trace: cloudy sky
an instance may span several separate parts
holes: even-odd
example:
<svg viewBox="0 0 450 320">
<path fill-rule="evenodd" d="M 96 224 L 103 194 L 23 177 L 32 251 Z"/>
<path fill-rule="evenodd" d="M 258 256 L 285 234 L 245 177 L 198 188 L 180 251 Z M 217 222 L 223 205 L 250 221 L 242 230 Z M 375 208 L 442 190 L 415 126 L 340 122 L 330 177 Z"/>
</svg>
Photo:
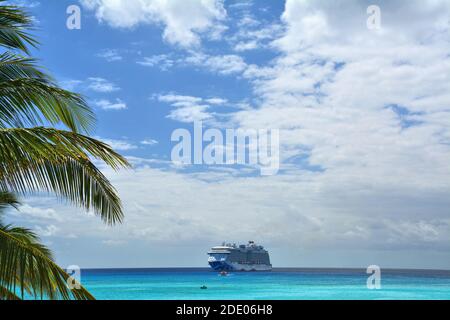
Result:
<svg viewBox="0 0 450 320">
<path fill-rule="evenodd" d="M 450 268 L 450 2 L 445 0 L 377 1 L 239 0 L 73 0 L 17 1 L 28 5 L 36 20 L 42 47 L 35 53 L 63 86 L 85 95 L 97 114 L 99 121 L 95 136 L 108 142 L 131 160 L 135 168 L 116 173 L 103 169 L 119 191 L 124 203 L 126 219 L 123 225 L 108 228 L 96 217 L 46 196 L 28 199 L 20 211 L 8 213 L 8 221 L 35 228 L 63 265 L 75 264 L 84 267 L 129 267 L 206 266 L 206 250 L 222 241 L 241 242 L 255 240 L 270 249 L 273 266 L 324 267 L 365 267 L 373 263 L 383 267 L 429 268 Z M 277 175 L 262 177 L 256 168 L 248 166 L 176 166 L 170 160 L 172 131 L 178 128 L 192 129 L 192 122 L 197 120 L 212 128 L 279 129 L 281 166 Z M 81 30 L 66 29 L 66 8 L 73 3 L 81 7 Z M 375 3 L 381 10 L 380 28 L 369 30 L 367 8 Z"/>
</svg>

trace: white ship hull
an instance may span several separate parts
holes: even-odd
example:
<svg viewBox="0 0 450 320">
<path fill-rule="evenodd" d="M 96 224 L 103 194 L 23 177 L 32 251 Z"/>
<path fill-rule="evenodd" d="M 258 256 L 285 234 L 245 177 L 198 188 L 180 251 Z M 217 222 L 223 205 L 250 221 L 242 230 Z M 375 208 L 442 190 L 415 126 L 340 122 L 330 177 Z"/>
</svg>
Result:
<svg viewBox="0 0 450 320">
<path fill-rule="evenodd" d="M 208 251 L 208 263 L 213 270 L 220 271 L 271 271 L 272 269 L 268 253 L 262 246 L 255 245 L 251 240 L 247 246 L 243 245 L 238 247 L 235 245 L 226 245 L 213 247 L 209 253 Z"/>
<path fill-rule="evenodd" d="M 234 262 L 231 262 L 223 260 L 217 260 L 213 258 L 209 258 L 208 261 L 209 265 L 215 270 L 220 271 L 271 271 L 272 269 L 272 265 L 262 264 L 242 264 Z"/>
</svg>

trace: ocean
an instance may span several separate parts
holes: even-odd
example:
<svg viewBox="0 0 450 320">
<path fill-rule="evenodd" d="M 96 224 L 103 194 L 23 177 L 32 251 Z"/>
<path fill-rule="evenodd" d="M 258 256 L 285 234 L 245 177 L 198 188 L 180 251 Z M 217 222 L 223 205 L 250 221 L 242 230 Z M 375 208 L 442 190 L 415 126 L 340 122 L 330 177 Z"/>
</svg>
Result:
<svg viewBox="0 0 450 320">
<path fill-rule="evenodd" d="M 270 272 L 231 273 L 226 276 L 221 276 L 209 269 L 199 268 L 184 268 L 170 269 L 95 269 L 83 270 L 81 276 L 81 283 L 99 300 L 192 300 L 215 299 L 248 300 L 269 299 L 324 300 L 347 299 L 369 300 L 380 299 L 399 299 L 403 300 L 426 299 L 450 299 L 450 271 L 412 270 L 381 270 L 381 289 L 367 289 L 367 279 L 369 275 L 364 270 L 352 269 L 275 269 Z M 200 289 L 204 285 L 208 289 Z"/>
</svg>

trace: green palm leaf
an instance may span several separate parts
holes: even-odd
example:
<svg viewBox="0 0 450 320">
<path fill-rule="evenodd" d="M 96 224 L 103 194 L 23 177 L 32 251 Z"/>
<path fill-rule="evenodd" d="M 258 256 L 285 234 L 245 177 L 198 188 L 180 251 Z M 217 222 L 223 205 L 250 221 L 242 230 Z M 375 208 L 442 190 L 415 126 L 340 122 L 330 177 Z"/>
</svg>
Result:
<svg viewBox="0 0 450 320">
<path fill-rule="evenodd" d="M 123 217 L 121 203 L 116 191 L 106 178 L 89 159 L 89 155 L 101 160 L 115 169 L 129 165 L 127 161 L 105 144 L 97 140 L 76 133 L 47 128 L 39 128 L 25 129 L 0 129 L 0 143 L 3 147 L 0 151 L 0 189 L 13 191 L 22 193 L 44 191 L 53 193 L 89 210 L 93 209 L 106 223 L 113 224 L 122 221 Z"/>
<path fill-rule="evenodd" d="M 67 283 L 70 276 L 53 261 L 48 249 L 39 242 L 39 238 L 31 231 L 27 229 L 0 225 L 0 287 L 6 293 L 17 295 L 15 292 L 20 291 L 21 298 L 25 298 L 25 288 L 27 288 L 34 297 L 53 299 L 65 299 L 90 300 L 94 299 L 90 293 L 83 288 L 70 290 Z"/>
<path fill-rule="evenodd" d="M 115 169 L 129 166 L 127 161 L 105 144 L 82 134 L 90 132 L 95 122 L 94 115 L 82 96 L 60 88 L 53 79 L 38 67 L 35 60 L 19 53 L 29 55 L 28 46 L 36 47 L 38 43 L 30 34 L 33 19 L 19 7 L 3 5 L 4 0 L 0 0 L 0 46 L 10 50 L 0 54 L 0 299 L 22 299 L 26 297 L 57 299 L 94 299 L 85 289 L 71 290 L 65 285 L 69 275 L 54 263 L 50 250 L 41 244 L 37 235 L 28 229 L 4 225 L 1 220 L 1 211 L 10 206 L 17 207 L 18 203 L 11 191 L 23 194 L 39 192 L 50 192 L 88 210 L 92 210 L 107 223 L 112 224 L 122 221 L 123 217 L 121 202 L 115 189 L 97 167 L 92 162 L 91 158 L 98 160 Z M 70 131 L 45 128 L 50 125 L 61 125 Z"/>
<path fill-rule="evenodd" d="M 9 207 L 18 208 L 19 202 L 17 198 L 14 194 L 7 192 L 0 192 L 0 224 L 1 222 L 1 217 L 2 211 Z"/>
<path fill-rule="evenodd" d="M 15 6 L 9 6 L 1 5 L 6 0 L 0 0 L 0 46 L 3 46 L 8 48 L 21 50 L 28 53 L 27 45 L 35 46 L 39 43 L 25 31 L 32 28 L 33 21 L 31 17 L 22 10 Z"/>
<path fill-rule="evenodd" d="M 8 207 L 16 207 L 19 203 L 15 195 L 8 192 L 0 192 L 0 299 L 14 300 L 23 299 L 26 293 L 30 296 L 43 298 L 56 299 L 94 299 L 83 287 L 71 290 L 67 285 L 68 274 L 54 263 L 51 251 L 41 243 L 39 237 L 29 229 L 4 225 L 1 219 L 2 212 Z"/>
<path fill-rule="evenodd" d="M 8 290 L 7 288 L 0 286 L 0 300 L 22 300 L 14 293 Z"/>
<path fill-rule="evenodd" d="M 43 125 L 47 122 L 54 125 L 61 123 L 74 132 L 89 132 L 92 128 L 95 121 L 95 117 L 92 111 L 81 96 L 60 88 L 54 83 L 52 79 L 36 67 L 34 59 L 24 57 L 7 52 L 0 55 L 0 127 L 4 128 L 9 126 L 20 127 L 31 125 Z"/>
</svg>

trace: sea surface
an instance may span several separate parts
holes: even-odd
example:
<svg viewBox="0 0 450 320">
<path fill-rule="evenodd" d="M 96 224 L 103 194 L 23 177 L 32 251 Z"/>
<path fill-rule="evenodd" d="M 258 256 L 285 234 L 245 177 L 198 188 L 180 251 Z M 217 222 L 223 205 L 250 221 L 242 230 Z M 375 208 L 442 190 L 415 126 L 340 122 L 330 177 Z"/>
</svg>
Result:
<svg viewBox="0 0 450 320">
<path fill-rule="evenodd" d="M 450 271 L 410 270 L 381 270 L 381 289 L 367 289 L 367 270 L 349 269 L 275 269 L 270 272 L 231 273 L 226 276 L 222 276 L 210 269 L 196 268 L 175 269 L 96 269 L 82 270 L 81 279 L 82 284 L 98 299 L 131 300 L 151 300 L 240 299 L 299 299 L 315 300 L 332 299 L 360 299 L 364 300 L 381 299 L 399 299 L 403 300 L 418 299 L 450 299 Z M 208 289 L 200 289 L 204 285 Z"/>
</svg>

